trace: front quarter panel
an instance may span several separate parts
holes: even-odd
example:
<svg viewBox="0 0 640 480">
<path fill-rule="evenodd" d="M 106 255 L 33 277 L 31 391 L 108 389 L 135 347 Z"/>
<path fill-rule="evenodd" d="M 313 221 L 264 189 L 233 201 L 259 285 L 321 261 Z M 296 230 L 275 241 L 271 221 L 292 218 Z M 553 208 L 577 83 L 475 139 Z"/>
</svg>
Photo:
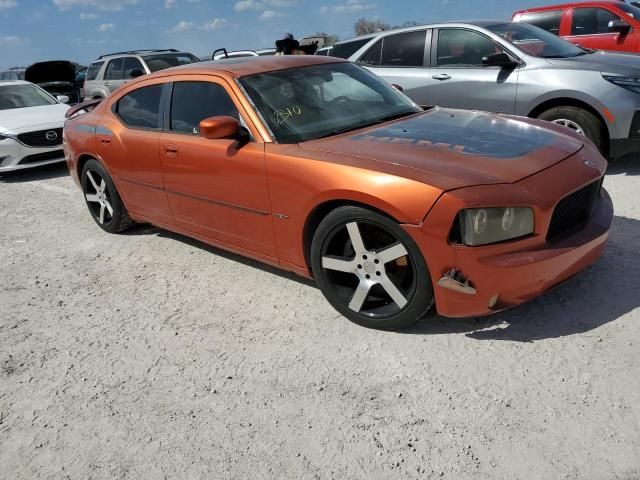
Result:
<svg viewBox="0 0 640 480">
<path fill-rule="evenodd" d="M 388 173 L 381 169 L 375 170 L 352 165 L 345 159 L 336 159 L 330 154 L 315 155 L 317 158 L 304 158 L 302 150 L 296 145 L 266 144 L 266 158 L 271 204 L 278 250 L 282 263 L 295 265 L 303 270 L 307 269 L 304 253 L 304 233 L 307 220 L 317 208 L 328 202 L 361 204 L 384 213 L 402 224 L 420 224 L 431 207 L 443 192 L 439 189 L 408 178 Z"/>
</svg>

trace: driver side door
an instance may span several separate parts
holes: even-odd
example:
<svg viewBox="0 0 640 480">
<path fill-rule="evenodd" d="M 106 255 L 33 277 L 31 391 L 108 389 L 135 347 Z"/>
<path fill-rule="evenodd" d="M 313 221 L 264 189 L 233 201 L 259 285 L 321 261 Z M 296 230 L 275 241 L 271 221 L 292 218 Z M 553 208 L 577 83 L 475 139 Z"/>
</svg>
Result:
<svg viewBox="0 0 640 480">
<path fill-rule="evenodd" d="M 256 132 L 251 132 L 251 140 L 242 146 L 235 138 L 209 139 L 199 136 L 199 121 L 216 116 L 231 116 L 244 123 L 242 110 L 230 94 L 224 81 L 205 76 L 183 81 L 173 82 L 165 104 L 164 119 L 164 130 L 160 139 L 160 153 L 166 193 L 177 226 L 237 248 L 277 259 L 267 184 L 264 148 L 264 143 L 255 141 Z"/>
<path fill-rule="evenodd" d="M 479 32 L 462 28 L 440 28 L 434 34 L 431 52 L 431 65 L 427 79 L 429 104 L 452 108 L 473 109 L 502 113 L 514 113 L 519 71 L 516 67 L 509 69 L 493 66 L 483 66 L 482 58 L 487 55 L 504 51 L 496 42 Z"/>
</svg>

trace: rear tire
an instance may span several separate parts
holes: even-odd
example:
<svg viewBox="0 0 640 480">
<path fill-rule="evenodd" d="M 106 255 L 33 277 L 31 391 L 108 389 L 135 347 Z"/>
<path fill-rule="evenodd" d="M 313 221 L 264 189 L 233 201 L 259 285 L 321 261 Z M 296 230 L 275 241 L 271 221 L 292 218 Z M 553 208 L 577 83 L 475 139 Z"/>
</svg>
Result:
<svg viewBox="0 0 640 480">
<path fill-rule="evenodd" d="M 537 118 L 567 127 L 586 137 L 593 142 L 601 153 L 605 154 L 606 145 L 603 133 L 603 127 L 602 123 L 593 113 L 581 108 L 569 106 L 561 106 L 549 109 L 541 113 Z"/>
<path fill-rule="evenodd" d="M 378 213 L 356 206 L 343 206 L 332 211 L 320 223 L 313 237 L 311 248 L 311 265 L 315 279 L 325 297 L 334 308 L 351 321 L 365 327 L 385 330 L 398 329 L 411 325 L 423 317 L 431 308 L 435 300 L 429 272 L 421 251 L 410 236 L 394 221 Z"/>
<path fill-rule="evenodd" d="M 81 180 L 83 193 L 85 197 L 85 201 L 92 217 L 103 230 L 110 233 L 117 233 L 123 231 L 132 226 L 134 222 L 130 218 L 125 206 L 120 197 L 111 178 L 105 168 L 96 159 L 89 159 L 83 167 Z"/>
</svg>

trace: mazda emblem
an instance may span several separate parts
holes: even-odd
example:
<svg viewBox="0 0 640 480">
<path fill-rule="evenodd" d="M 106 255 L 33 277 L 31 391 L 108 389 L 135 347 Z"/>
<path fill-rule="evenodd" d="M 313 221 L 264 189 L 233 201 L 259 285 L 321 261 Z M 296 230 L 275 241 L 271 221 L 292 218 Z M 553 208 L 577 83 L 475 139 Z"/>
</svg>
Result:
<svg viewBox="0 0 640 480">
<path fill-rule="evenodd" d="M 45 138 L 49 141 L 53 141 L 57 139 L 58 137 L 58 136 L 57 132 L 52 130 L 53 131 L 47 131 L 45 134 Z"/>
</svg>

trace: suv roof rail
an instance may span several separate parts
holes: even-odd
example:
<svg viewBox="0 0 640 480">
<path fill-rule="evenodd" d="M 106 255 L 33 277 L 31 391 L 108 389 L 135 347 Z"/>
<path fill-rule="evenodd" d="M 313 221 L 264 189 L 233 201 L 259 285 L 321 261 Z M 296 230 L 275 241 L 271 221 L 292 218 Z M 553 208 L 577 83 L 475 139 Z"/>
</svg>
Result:
<svg viewBox="0 0 640 480">
<path fill-rule="evenodd" d="M 108 57 L 117 55 L 134 54 L 146 53 L 161 52 L 178 52 L 180 51 L 175 49 L 171 48 L 169 49 L 145 49 L 125 51 L 116 52 L 100 55 L 97 59 L 99 60 Z"/>
<path fill-rule="evenodd" d="M 213 52 L 211 56 L 211 60 L 215 60 L 215 57 L 218 52 L 222 52 L 224 54 L 224 58 L 229 58 L 228 52 L 227 52 L 226 48 L 218 48 Z"/>
</svg>

